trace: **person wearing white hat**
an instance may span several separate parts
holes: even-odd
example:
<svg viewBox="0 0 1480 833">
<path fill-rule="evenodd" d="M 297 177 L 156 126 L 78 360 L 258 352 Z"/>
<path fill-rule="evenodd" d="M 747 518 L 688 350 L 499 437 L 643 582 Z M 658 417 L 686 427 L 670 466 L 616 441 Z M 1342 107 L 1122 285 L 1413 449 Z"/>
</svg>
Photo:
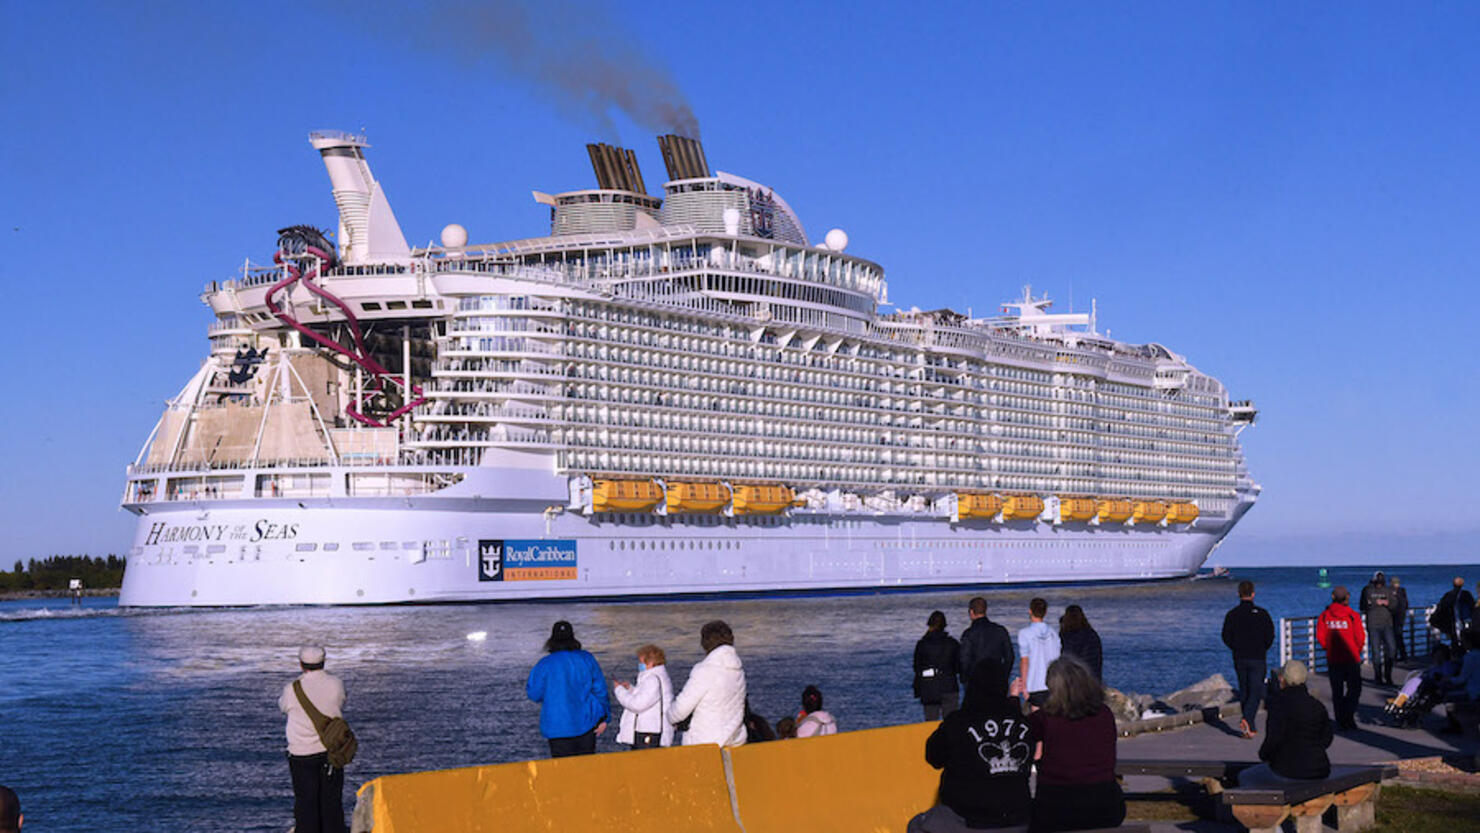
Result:
<svg viewBox="0 0 1480 833">
<path fill-rule="evenodd" d="M 299 650 L 298 657 L 302 673 L 296 680 L 285 685 L 279 700 L 279 708 L 286 716 L 287 753 L 295 799 L 294 812 L 296 833 L 342 833 L 345 829 L 342 799 L 344 770 L 330 766 L 327 751 L 313 723 L 295 692 L 294 682 L 300 683 L 305 695 L 319 712 L 328 717 L 342 717 L 342 708 L 346 698 L 344 686 L 339 678 L 324 671 L 326 653 L 323 647 L 307 646 Z"/>
</svg>

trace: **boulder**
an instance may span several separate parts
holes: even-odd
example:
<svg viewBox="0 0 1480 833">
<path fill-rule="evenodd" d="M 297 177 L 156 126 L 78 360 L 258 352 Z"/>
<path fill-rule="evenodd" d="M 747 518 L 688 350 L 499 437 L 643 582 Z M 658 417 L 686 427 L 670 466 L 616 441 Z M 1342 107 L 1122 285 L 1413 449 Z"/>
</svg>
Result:
<svg viewBox="0 0 1480 833">
<path fill-rule="evenodd" d="M 1206 708 L 1219 707 L 1236 699 L 1232 687 L 1221 674 L 1215 674 L 1195 684 L 1161 698 L 1158 705 L 1165 704 L 1172 712 L 1199 711 Z"/>
<path fill-rule="evenodd" d="M 1122 692 L 1107 686 L 1104 691 L 1106 705 L 1111 711 L 1117 723 L 1122 725 L 1132 723 L 1140 719 L 1143 713 L 1153 702 L 1153 698 L 1147 695 Z"/>
</svg>

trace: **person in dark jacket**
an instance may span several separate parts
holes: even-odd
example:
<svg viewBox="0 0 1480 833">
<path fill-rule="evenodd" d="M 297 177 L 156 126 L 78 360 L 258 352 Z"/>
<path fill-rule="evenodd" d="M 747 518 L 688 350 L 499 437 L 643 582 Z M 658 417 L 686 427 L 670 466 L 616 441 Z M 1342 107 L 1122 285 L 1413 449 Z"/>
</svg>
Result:
<svg viewBox="0 0 1480 833">
<path fill-rule="evenodd" d="M 1390 588 L 1392 599 L 1392 613 L 1394 620 L 1396 632 L 1396 656 L 1398 660 L 1408 660 L 1408 655 L 1405 637 L 1409 616 L 1410 604 L 1407 594 L 1407 589 L 1401 585 L 1401 579 L 1395 576 L 1390 578 Z"/>
<path fill-rule="evenodd" d="M 1463 654 L 1466 649 L 1461 635 L 1469 625 L 1475 604 L 1475 600 L 1469 591 L 1464 590 L 1464 581 L 1462 577 L 1454 577 L 1452 589 L 1442 597 L 1429 620 L 1430 625 L 1445 634 L 1450 641 L 1451 648 L 1458 654 Z"/>
<path fill-rule="evenodd" d="M 1392 685 L 1391 674 L 1396 646 L 1395 622 L 1392 613 L 1392 596 L 1383 571 L 1377 571 L 1368 585 L 1364 587 L 1360 597 L 1360 611 L 1365 614 L 1371 660 L 1374 670 L 1374 683 Z"/>
<path fill-rule="evenodd" d="M 1002 665 L 1004 672 L 1010 674 L 1014 665 L 1015 655 L 1012 638 L 1005 627 L 990 620 L 987 616 L 988 603 L 984 597 L 975 597 L 969 601 L 968 613 L 970 624 L 961 636 L 960 667 L 960 678 L 963 684 L 968 684 L 974 669 L 975 664 L 985 659 L 990 659 Z"/>
<path fill-rule="evenodd" d="M 1103 679 L 1103 651 L 1101 638 L 1088 621 L 1082 607 L 1076 604 L 1071 604 L 1065 608 L 1065 612 L 1060 619 L 1061 655 L 1072 655 L 1084 662 L 1092 671 L 1096 679 Z"/>
<path fill-rule="evenodd" d="M 1264 694 L 1268 651 L 1273 644 L 1275 633 L 1272 619 L 1267 611 L 1254 603 L 1255 589 L 1253 582 L 1245 580 L 1238 584 L 1240 603 L 1226 614 L 1222 631 L 1222 641 L 1231 649 L 1241 707 L 1240 729 L 1247 739 L 1255 736 L 1257 712 Z"/>
<path fill-rule="evenodd" d="M 1294 779 L 1321 779 L 1329 776 L 1331 768 L 1326 749 L 1331 745 L 1333 737 L 1330 718 L 1324 705 L 1310 694 L 1305 685 L 1308 675 L 1305 664 L 1293 659 L 1284 665 L 1279 675 L 1280 690 L 1270 702 L 1266 736 L 1258 755 L 1265 763 L 1240 773 L 1240 785 L 1253 786 Z"/>
<path fill-rule="evenodd" d="M 958 676 L 960 672 L 960 644 L 946 632 L 947 621 L 943 611 L 932 611 L 927 620 L 927 632 L 916 644 L 913 663 L 914 677 L 913 690 L 923 707 L 924 719 L 928 721 L 938 720 L 956 710 L 959 696 Z"/>
<path fill-rule="evenodd" d="M 925 743 L 925 761 L 941 771 L 938 805 L 912 818 L 906 833 L 963 833 L 968 830 L 1020 827 L 1028 823 L 1031 812 L 1029 773 L 1037 740 L 1016 699 L 1009 698 L 1007 669 L 996 662 L 978 662 L 968 680 L 961 708 L 946 718 Z"/>
<path fill-rule="evenodd" d="M 745 713 L 744 721 L 747 737 L 747 743 L 752 743 L 776 740 L 777 736 L 769 722 L 761 715 L 752 710 L 747 696 L 744 702 Z"/>
</svg>

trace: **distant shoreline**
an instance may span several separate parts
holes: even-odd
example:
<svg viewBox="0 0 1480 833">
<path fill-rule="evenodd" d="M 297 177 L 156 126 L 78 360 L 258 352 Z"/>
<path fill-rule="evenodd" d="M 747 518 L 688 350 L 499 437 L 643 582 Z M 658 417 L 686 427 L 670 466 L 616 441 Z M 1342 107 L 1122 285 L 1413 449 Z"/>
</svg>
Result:
<svg viewBox="0 0 1480 833">
<path fill-rule="evenodd" d="M 72 595 L 72 591 L 63 589 L 55 590 L 21 590 L 0 592 L 0 602 L 50 598 L 67 598 Z M 115 597 L 119 595 L 120 588 L 90 588 L 82 590 L 82 595 L 86 597 Z"/>
</svg>

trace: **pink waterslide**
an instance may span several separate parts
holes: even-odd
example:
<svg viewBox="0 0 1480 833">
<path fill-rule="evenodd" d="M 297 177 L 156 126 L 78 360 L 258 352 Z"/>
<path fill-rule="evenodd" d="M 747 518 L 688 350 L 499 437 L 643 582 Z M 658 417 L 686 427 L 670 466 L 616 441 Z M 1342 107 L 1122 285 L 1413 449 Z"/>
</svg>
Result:
<svg viewBox="0 0 1480 833">
<path fill-rule="evenodd" d="M 386 380 L 403 387 L 403 381 L 373 359 L 364 345 L 362 328 L 346 303 L 313 282 L 320 268 L 316 265 L 305 274 L 294 260 L 285 260 L 281 249 L 274 257 L 275 262 L 287 266 L 289 276 L 271 286 L 265 296 L 265 303 L 274 316 L 280 321 L 314 342 L 349 359 L 366 372 L 370 376 L 369 390 L 364 392 L 360 400 L 350 405 L 346 410 L 349 416 L 363 424 L 374 427 L 387 427 L 398 418 L 426 401 L 420 387 L 413 385 L 405 398 L 409 401 L 381 420 L 363 414 L 360 410 L 373 395 L 384 391 Z M 305 326 L 274 302 L 275 294 L 285 290 L 295 282 L 299 282 L 312 293 L 339 308 L 350 328 L 355 348 L 351 350 Z M 307 245 L 305 252 L 320 258 L 320 262 L 331 263 L 334 259 L 326 251 Z"/>
</svg>

